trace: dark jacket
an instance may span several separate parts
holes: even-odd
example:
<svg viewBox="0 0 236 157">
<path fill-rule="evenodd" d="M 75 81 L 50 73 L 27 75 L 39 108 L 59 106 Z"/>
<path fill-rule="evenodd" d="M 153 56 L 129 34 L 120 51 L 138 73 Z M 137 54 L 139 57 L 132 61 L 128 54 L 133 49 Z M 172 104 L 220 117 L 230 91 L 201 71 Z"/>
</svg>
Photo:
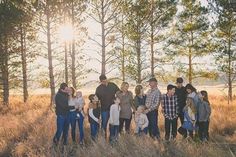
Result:
<svg viewBox="0 0 236 157">
<path fill-rule="evenodd" d="M 120 90 L 119 89 L 116 84 L 112 83 L 113 82 L 108 82 L 108 85 L 106 86 L 102 84 L 99 85 L 96 89 L 96 93 L 95 93 L 99 99 L 101 103 L 101 111 L 108 111 L 110 110 L 110 106 L 114 103 L 113 101 L 115 97 L 116 92 Z"/>
<path fill-rule="evenodd" d="M 99 107 L 95 108 L 97 109 L 93 109 L 93 115 L 97 118 L 99 119 L 100 118 L 101 108 Z M 88 119 L 89 123 L 94 123 L 92 124 L 96 123 L 98 123 L 94 120 L 88 115 Z"/>
<path fill-rule="evenodd" d="M 136 109 L 140 106 L 142 105 L 145 106 L 146 96 L 145 94 L 142 98 L 136 95 L 134 98 L 134 105 Z"/>
<path fill-rule="evenodd" d="M 63 92 L 59 90 L 56 95 L 55 98 L 56 110 L 56 114 L 59 115 L 67 115 L 69 111 L 69 110 L 74 108 L 74 106 L 69 107 L 68 104 L 68 94 Z"/>
<path fill-rule="evenodd" d="M 178 113 L 183 113 L 183 109 L 186 105 L 187 92 L 185 87 L 181 87 L 181 88 L 176 87 L 175 95 L 176 94 L 177 95 L 178 109 L 179 107 Z"/>
</svg>

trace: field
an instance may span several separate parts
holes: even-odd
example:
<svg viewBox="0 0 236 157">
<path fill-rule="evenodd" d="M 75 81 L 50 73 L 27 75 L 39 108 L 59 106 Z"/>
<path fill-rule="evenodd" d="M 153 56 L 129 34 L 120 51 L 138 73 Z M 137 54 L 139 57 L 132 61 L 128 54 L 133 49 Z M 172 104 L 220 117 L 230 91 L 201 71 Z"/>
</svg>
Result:
<svg viewBox="0 0 236 157">
<path fill-rule="evenodd" d="M 166 157 L 187 157 L 191 156 L 204 157 L 235 157 L 236 153 L 236 100 L 229 106 L 223 96 L 210 96 L 210 100 L 212 108 L 212 112 L 210 124 L 210 142 L 206 143 L 202 143 L 198 141 L 193 141 L 189 139 L 182 139 L 179 135 L 176 141 L 164 142 L 166 141 L 155 141 L 148 137 L 137 137 L 132 134 L 120 136 L 118 145 L 111 146 L 104 138 L 100 137 L 97 143 L 91 142 L 89 134 L 90 132 L 88 123 L 86 117 L 85 128 L 85 144 L 83 148 L 78 145 L 73 145 L 69 136 L 69 145 L 65 147 L 61 146 L 55 147 L 52 144 L 52 138 L 55 132 L 55 123 L 56 117 L 53 108 L 49 106 L 49 96 L 45 95 L 38 95 L 36 96 L 31 96 L 27 104 L 22 103 L 21 97 L 17 96 L 11 97 L 9 107 L 0 106 L 0 155 L 5 157 L 10 156 L 18 157 L 25 156 L 34 157 L 38 156 L 43 157 L 77 156 L 84 157 L 116 157 L 120 156 L 125 157 L 155 157 L 159 156 Z M 159 127 L 161 131 L 162 140 L 164 135 L 163 124 L 163 115 L 159 114 Z"/>
</svg>

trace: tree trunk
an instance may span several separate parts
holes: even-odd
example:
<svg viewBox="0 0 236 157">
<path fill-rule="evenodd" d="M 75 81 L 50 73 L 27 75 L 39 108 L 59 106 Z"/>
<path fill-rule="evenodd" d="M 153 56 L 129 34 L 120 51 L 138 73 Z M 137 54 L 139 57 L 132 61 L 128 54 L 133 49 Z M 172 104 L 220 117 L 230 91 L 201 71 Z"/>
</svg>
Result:
<svg viewBox="0 0 236 157">
<path fill-rule="evenodd" d="M 151 27 L 150 42 L 150 47 L 151 49 L 150 48 L 151 54 L 151 76 L 154 77 L 154 33 L 153 18 L 153 2 L 154 4 L 153 0 L 152 1 L 152 6 L 151 10 L 152 8 L 151 13 Z"/>
<path fill-rule="evenodd" d="M 104 17 L 105 19 L 104 15 L 105 17 L 104 12 L 104 6 L 103 1 L 101 1 L 102 5 L 101 3 L 101 27 L 102 33 L 101 31 L 102 35 L 101 33 L 102 43 L 102 65 L 101 74 L 105 74 L 106 72 L 106 59 L 105 44 L 105 26 Z"/>
<path fill-rule="evenodd" d="M 48 5 L 46 9 L 47 23 L 47 39 L 48 53 L 49 69 L 50 86 L 51 92 L 51 97 L 50 104 L 53 105 L 55 93 L 55 85 L 53 71 L 52 56 L 51 40 L 51 26 L 50 17 L 51 17 L 49 8 Z"/>
<path fill-rule="evenodd" d="M 137 80 L 138 78 L 137 83 L 140 84 L 141 84 L 141 40 L 140 37 L 137 41 L 136 45 L 137 47 L 136 46 L 137 56 L 137 64 L 138 62 L 137 67 Z"/>
<path fill-rule="evenodd" d="M 232 103 L 232 70 L 231 66 L 232 62 L 231 45 L 231 37 L 229 37 L 228 40 L 228 103 L 229 105 L 231 101 Z"/>
<path fill-rule="evenodd" d="M 65 52 L 65 83 L 68 84 L 68 55 L 67 51 L 68 53 L 67 47 L 67 43 L 65 40 L 65 46 L 64 44 Z"/>
<path fill-rule="evenodd" d="M 75 89 L 76 89 L 76 80 L 75 69 L 76 71 L 75 64 L 75 40 L 73 36 L 72 43 L 72 56 L 71 54 L 72 60 L 72 68 L 71 66 L 72 70 L 71 68 L 72 72 L 72 84 Z M 74 19 L 75 21 L 74 16 L 74 4 L 72 0 L 72 12 L 71 16 L 72 20 L 72 27 L 74 30 Z"/>
<path fill-rule="evenodd" d="M 9 72 L 8 61 L 9 57 L 8 50 L 8 45 L 7 36 L 5 36 L 4 40 L 3 38 L 4 42 L 4 47 L 3 49 L 4 53 L 2 57 L 3 60 L 1 61 L 3 61 L 2 70 L 3 88 L 3 103 L 6 105 L 10 104 L 9 103 Z"/>
<path fill-rule="evenodd" d="M 22 65 L 23 81 L 23 96 L 24 102 L 27 102 L 28 96 L 28 92 L 27 77 L 27 69 L 26 54 L 26 46 L 25 35 L 26 35 L 23 29 L 23 27 L 21 24 L 20 32 L 21 30 L 20 34 L 21 50 L 21 57 Z"/>
<path fill-rule="evenodd" d="M 122 70 L 121 68 L 122 74 L 122 80 L 124 83 L 125 79 L 125 33 L 123 28 L 124 26 L 124 18 L 122 13 Z"/>
</svg>

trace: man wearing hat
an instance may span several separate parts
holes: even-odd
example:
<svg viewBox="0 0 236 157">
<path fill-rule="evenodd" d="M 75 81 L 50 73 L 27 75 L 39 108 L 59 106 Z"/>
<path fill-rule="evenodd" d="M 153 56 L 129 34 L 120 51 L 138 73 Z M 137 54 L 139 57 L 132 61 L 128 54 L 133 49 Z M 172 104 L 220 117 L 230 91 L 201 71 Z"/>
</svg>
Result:
<svg viewBox="0 0 236 157">
<path fill-rule="evenodd" d="M 177 99 L 179 111 L 178 112 L 178 116 L 181 122 L 181 124 L 182 126 L 184 121 L 184 117 L 183 108 L 185 107 L 186 103 L 187 93 L 186 89 L 183 85 L 183 79 L 182 77 L 178 77 L 176 80 L 176 90 L 175 94 L 177 95 Z M 185 137 L 187 137 L 187 130 L 183 130 L 182 135 Z"/>
<path fill-rule="evenodd" d="M 107 125 L 109 117 L 110 106 L 114 103 L 113 100 L 114 102 L 116 92 L 120 90 L 119 89 L 117 85 L 115 83 L 109 82 L 108 81 L 106 76 L 102 74 L 99 78 L 100 82 L 100 85 L 96 88 L 96 92 L 95 93 L 99 99 L 101 103 L 101 116 L 102 120 L 101 125 L 102 131 L 104 131 L 106 137 L 106 135 Z"/>
<path fill-rule="evenodd" d="M 147 116 L 149 121 L 148 130 L 149 130 L 149 134 L 152 138 L 156 138 L 158 139 L 160 138 L 160 134 L 158 126 L 158 108 L 160 104 L 161 98 L 161 93 L 157 86 L 157 82 L 156 78 L 150 78 L 148 82 L 149 82 L 150 88 L 147 93 L 146 101 L 145 105 L 147 109 L 146 110 Z"/>
</svg>

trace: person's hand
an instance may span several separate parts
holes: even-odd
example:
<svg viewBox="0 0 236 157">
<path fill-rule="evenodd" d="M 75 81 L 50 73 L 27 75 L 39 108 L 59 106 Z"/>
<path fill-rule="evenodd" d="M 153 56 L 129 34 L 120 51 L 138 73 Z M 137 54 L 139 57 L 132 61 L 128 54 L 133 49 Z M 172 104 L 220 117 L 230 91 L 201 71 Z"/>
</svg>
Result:
<svg viewBox="0 0 236 157">
<path fill-rule="evenodd" d="M 100 124 L 101 123 L 101 119 L 98 119 L 98 123 Z"/>
</svg>

